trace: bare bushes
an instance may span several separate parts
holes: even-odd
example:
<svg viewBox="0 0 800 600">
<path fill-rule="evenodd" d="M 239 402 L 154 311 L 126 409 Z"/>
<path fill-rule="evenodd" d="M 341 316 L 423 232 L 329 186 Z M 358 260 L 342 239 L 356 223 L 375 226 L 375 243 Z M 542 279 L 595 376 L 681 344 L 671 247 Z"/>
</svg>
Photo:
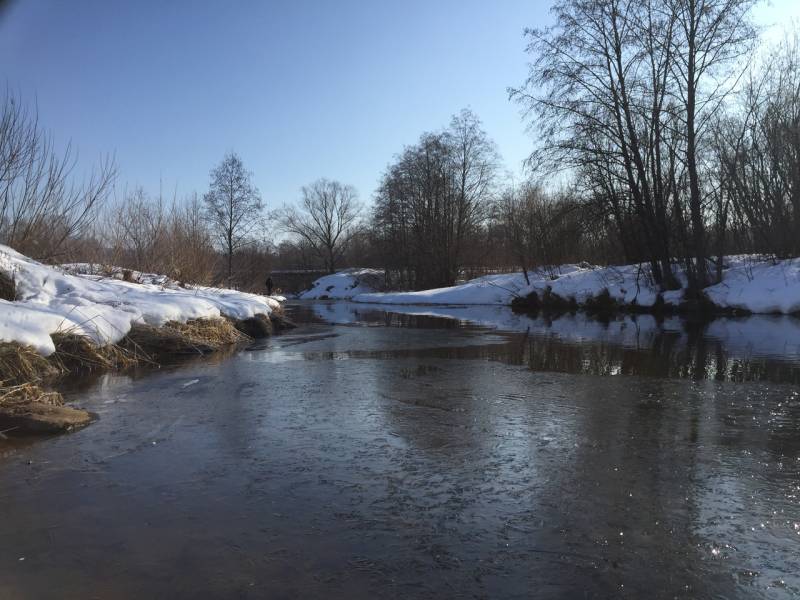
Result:
<svg viewBox="0 0 800 600">
<path fill-rule="evenodd" d="M 99 209 L 111 191 L 116 177 L 116 168 L 112 158 L 104 158 L 83 180 L 74 176 L 78 157 L 69 144 L 62 152 L 57 151 L 52 139 L 44 131 L 39 123 L 36 109 L 27 109 L 19 98 L 7 92 L 0 102 L 0 241 L 31 257 L 43 260 L 50 260 L 59 255 L 67 241 L 84 235 L 97 215 Z"/>
<path fill-rule="evenodd" d="M 742 111 L 718 127 L 717 147 L 719 156 L 722 190 L 720 194 L 725 218 L 729 214 L 732 228 L 741 232 L 741 238 L 750 240 L 750 250 L 766 252 L 783 257 L 800 255 L 800 129 L 800 34 L 792 39 L 787 40 L 769 55 L 761 71 L 752 75 L 743 92 Z"/>
<path fill-rule="evenodd" d="M 528 283 L 528 271 L 537 268 L 551 269 L 560 264 L 577 261 L 588 249 L 585 221 L 585 207 L 565 195 L 548 194 L 536 186 L 527 185 L 506 190 L 497 204 L 497 218 L 502 231 L 502 236 L 508 252 L 522 269 Z"/>
<path fill-rule="evenodd" d="M 162 197 L 152 198 L 140 187 L 125 194 L 121 202 L 111 207 L 106 216 L 101 232 L 109 249 L 104 261 L 122 268 L 144 272 L 163 274 L 177 281 L 196 284 L 210 284 L 218 261 L 209 232 L 203 220 L 201 203 L 196 194 L 181 202 L 174 199 L 168 207 Z"/>
</svg>

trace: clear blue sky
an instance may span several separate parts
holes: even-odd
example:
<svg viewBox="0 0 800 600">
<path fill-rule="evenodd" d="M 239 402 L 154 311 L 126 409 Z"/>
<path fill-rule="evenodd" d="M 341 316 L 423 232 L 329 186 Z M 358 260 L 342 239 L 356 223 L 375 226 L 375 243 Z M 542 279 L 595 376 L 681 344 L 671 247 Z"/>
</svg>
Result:
<svg viewBox="0 0 800 600">
<path fill-rule="evenodd" d="M 13 90 L 38 103 L 41 120 L 59 142 L 74 141 L 86 166 L 105 152 L 115 152 L 120 172 L 119 186 L 140 185 L 155 193 L 161 180 L 167 194 L 206 190 L 209 171 L 229 149 L 237 151 L 251 170 L 270 209 L 297 199 L 299 187 L 323 175 L 356 185 L 363 200 L 370 200 L 383 168 L 404 145 L 414 142 L 421 132 L 440 128 L 459 108 L 470 107 L 481 117 L 510 169 L 516 172 L 531 147 L 517 106 L 508 101 L 506 87 L 521 84 L 527 71 L 522 28 L 547 24 L 549 3 L 530 0 L 344 0 L 220 1 L 23 0 L 9 3 L 0 13 L 0 75 Z M 778 0 L 758 13 L 762 23 L 785 22 L 787 15 L 800 15 L 800 2 Z"/>
</svg>

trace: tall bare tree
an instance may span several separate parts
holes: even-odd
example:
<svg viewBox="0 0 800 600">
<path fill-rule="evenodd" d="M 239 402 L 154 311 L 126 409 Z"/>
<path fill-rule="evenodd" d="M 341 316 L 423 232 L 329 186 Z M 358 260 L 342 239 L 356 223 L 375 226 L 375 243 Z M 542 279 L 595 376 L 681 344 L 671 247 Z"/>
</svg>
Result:
<svg viewBox="0 0 800 600">
<path fill-rule="evenodd" d="M 259 192 L 252 182 L 252 173 L 246 170 L 240 157 L 232 152 L 226 155 L 221 163 L 211 171 L 210 189 L 204 196 L 206 218 L 226 257 L 228 285 L 232 285 L 233 273 L 233 260 L 234 254 L 253 241 L 253 237 L 257 230 L 263 223 L 263 203 Z"/>
<path fill-rule="evenodd" d="M 689 186 L 688 200 L 695 270 L 688 269 L 695 286 L 701 288 L 707 284 L 706 256 L 708 252 L 705 228 L 706 199 L 709 194 L 704 193 L 703 186 L 700 162 L 704 139 L 711 134 L 711 120 L 743 72 L 742 67 L 732 72 L 729 67 L 752 49 L 752 43 L 756 38 L 756 31 L 747 15 L 758 0 L 670 0 L 668 5 L 675 22 L 674 34 L 669 40 L 675 60 L 671 63 L 682 110 L 677 112 L 679 119 L 685 119 L 685 163 Z"/>
<path fill-rule="evenodd" d="M 357 224 L 361 209 L 357 199 L 357 193 L 354 187 L 322 178 L 301 189 L 302 198 L 298 207 L 285 207 L 278 215 L 280 225 L 283 230 L 295 236 L 315 253 L 329 273 L 334 273 L 337 263 L 345 253 L 357 229 Z"/>
<path fill-rule="evenodd" d="M 542 142 L 529 161 L 545 171 L 571 170 L 581 182 L 586 198 L 600 203 L 616 222 L 627 255 L 641 254 L 649 264 L 655 281 L 667 289 L 678 285 L 670 264 L 675 256 L 683 257 L 693 289 L 705 285 L 707 199 L 713 189 L 712 176 L 702 168 L 701 155 L 707 148 L 702 139 L 708 119 L 730 91 L 735 74 L 730 68 L 748 48 L 754 34 L 747 15 L 755 0 L 559 0 L 554 6 L 555 26 L 527 32 L 534 59 L 526 85 L 510 92 L 533 114 L 532 124 L 542 133 Z"/>
<path fill-rule="evenodd" d="M 493 199 L 495 179 L 499 159 L 494 146 L 475 115 L 469 111 L 463 111 L 453 118 L 450 127 L 439 132 L 423 134 L 417 144 L 407 148 L 387 170 L 377 195 L 373 216 L 373 226 L 381 247 L 385 265 L 400 285 L 417 288 L 453 285 L 460 273 L 469 250 L 474 248 L 488 215 L 488 207 Z"/>
</svg>

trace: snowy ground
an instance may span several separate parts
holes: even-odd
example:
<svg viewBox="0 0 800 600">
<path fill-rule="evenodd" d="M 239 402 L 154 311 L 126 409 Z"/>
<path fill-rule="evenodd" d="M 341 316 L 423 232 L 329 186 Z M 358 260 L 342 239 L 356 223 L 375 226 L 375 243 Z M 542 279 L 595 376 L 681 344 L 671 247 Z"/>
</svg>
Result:
<svg viewBox="0 0 800 600">
<path fill-rule="evenodd" d="M 230 290 L 197 286 L 183 287 L 161 276 L 149 274 L 133 274 L 144 283 L 127 282 L 113 274 L 109 277 L 84 273 L 91 270 L 85 265 L 68 265 L 66 269 L 58 269 L 38 263 L 0 244 L 0 272 L 16 281 L 17 300 L 13 302 L 0 300 L 0 341 L 14 341 L 31 346 L 45 356 L 55 351 L 50 333 L 66 331 L 88 336 L 99 345 L 117 342 L 127 334 L 133 324 L 161 326 L 170 321 L 184 322 L 191 319 L 226 316 L 237 320 L 261 314 L 268 315 L 279 306 L 279 299 Z"/>
<path fill-rule="evenodd" d="M 475 279 L 457 286 L 414 292 L 378 293 L 354 274 L 367 271 L 345 271 L 319 279 L 312 289 L 299 297 L 306 299 L 317 299 L 323 296 L 333 299 L 351 299 L 356 302 L 398 305 L 507 305 L 517 296 L 525 296 L 533 291 L 542 292 L 548 287 L 556 294 L 566 299 L 574 298 L 579 304 L 607 289 L 611 297 L 622 303 L 652 306 L 659 294 L 646 266 L 634 265 L 607 267 L 597 267 L 583 263 L 562 266 L 553 270 L 529 272 L 530 284 L 526 283 L 522 273 L 491 275 Z M 722 283 L 706 288 L 705 292 L 714 303 L 723 308 L 743 309 L 758 314 L 776 313 L 789 314 L 800 312 L 800 259 L 774 261 L 752 256 L 732 256 L 726 258 Z M 683 291 L 663 292 L 664 303 L 676 305 L 681 302 Z M 678 280 L 686 280 L 678 273 Z"/>
<path fill-rule="evenodd" d="M 313 283 L 312 288 L 302 293 L 298 297 L 305 300 L 330 299 L 349 299 L 360 294 L 374 292 L 381 288 L 384 277 L 384 271 L 373 269 L 347 269 L 318 279 Z"/>
</svg>

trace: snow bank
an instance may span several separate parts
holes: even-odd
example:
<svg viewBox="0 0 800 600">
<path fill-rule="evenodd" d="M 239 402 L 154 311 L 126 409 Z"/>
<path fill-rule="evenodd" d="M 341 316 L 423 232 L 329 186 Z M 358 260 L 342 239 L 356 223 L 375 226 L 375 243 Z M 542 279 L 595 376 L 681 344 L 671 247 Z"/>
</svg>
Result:
<svg viewBox="0 0 800 600">
<path fill-rule="evenodd" d="M 726 259 L 728 265 L 722 282 L 705 290 L 708 297 L 717 305 L 727 307 L 748 310 L 754 313 L 777 313 L 790 314 L 800 312 L 800 258 L 776 261 L 749 256 L 733 256 Z"/>
<path fill-rule="evenodd" d="M 553 270 L 540 270 L 529 273 L 530 284 L 526 283 L 523 274 L 517 273 L 484 276 L 456 286 L 416 292 L 378 293 L 373 292 L 329 297 L 352 298 L 354 302 L 399 305 L 509 305 L 515 296 L 525 296 L 534 291 L 540 294 L 548 288 L 554 293 L 565 299 L 574 298 L 578 303 L 582 303 L 606 290 L 613 299 L 623 304 L 649 307 L 655 303 L 659 292 L 652 279 L 648 265 L 634 265 L 599 267 L 584 263 L 563 265 Z M 788 314 L 800 312 L 800 259 L 775 261 L 755 256 L 732 256 L 726 258 L 722 283 L 706 288 L 705 293 L 718 307 L 744 310 L 759 314 L 777 313 Z M 677 306 L 682 300 L 683 290 L 663 292 L 664 303 Z M 679 272 L 676 277 L 685 286 L 686 280 L 684 274 Z"/>
<path fill-rule="evenodd" d="M 606 289 L 614 297 L 627 303 L 636 303 L 650 307 L 655 301 L 657 293 L 648 276 L 638 265 L 619 267 L 597 267 L 584 263 L 563 265 L 553 270 L 539 270 L 529 272 L 530 285 L 521 273 L 497 274 L 480 277 L 456 286 L 416 292 L 382 293 L 369 293 L 357 295 L 352 298 L 356 302 L 402 305 L 508 305 L 516 296 L 525 296 L 533 291 L 542 292 L 549 286 L 554 293 L 565 298 L 573 297 L 580 303 Z"/>
<path fill-rule="evenodd" d="M 197 286 L 181 287 L 176 283 L 157 275 L 140 278 L 147 283 L 127 282 L 116 278 L 81 273 L 80 265 L 68 265 L 69 272 L 38 263 L 0 244 L 0 271 L 16 280 L 17 302 L 0 301 L 0 340 L 30 345 L 43 355 L 48 355 L 55 351 L 50 333 L 67 331 L 87 336 L 99 345 L 117 342 L 127 334 L 133 324 L 161 326 L 170 321 L 185 322 L 192 319 L 226 316 L 235 319 L 245 319 L 260 314 L 268 315 L 280 305 L 276 299 L 237 291 Z"/>
<path fill-rule="evenodd" d="M 384 272 L 376 269 L 347 269 L 318 279 L 312 284 L 312 288 L 299 294 L 298 298 L 307 300 L 328 299 L 349 299 L 357 295 L 375 292 L 383 287 Z"/>
<path fill-rule="evenodd" d="M 402 305 L 508 305 L 515 294 L 523 293 L 526 287 L 525 281 L 521 273 L 491 275 L 478 278 L 457 286 L 413 292 L 381 293 L 367 293 L 355 295 L 352 299 L 357 302 Z"/>
</svg>

